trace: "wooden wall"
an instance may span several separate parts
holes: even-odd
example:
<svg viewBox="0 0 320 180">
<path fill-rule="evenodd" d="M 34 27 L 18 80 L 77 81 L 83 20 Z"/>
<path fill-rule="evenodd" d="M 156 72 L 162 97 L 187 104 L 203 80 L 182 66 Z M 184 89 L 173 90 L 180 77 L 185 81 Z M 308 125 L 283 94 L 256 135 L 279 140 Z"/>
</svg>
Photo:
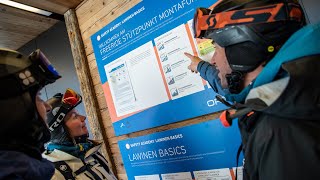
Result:
<svg viewBox="0 0 320 180">
<path fill-rule="evenodd" d="M 124 168 L 117 141 L 125 139 L 145 135 L 152 133 L 180 127 L 192 124 L 194 124 L 218 118 L 219 114 L 212 114 L 176 123 L 155 128 L 133 133 L 116 137 L 114 132 L 103 92 L 92 46 L 90 38 L 93 34 L 125 12 L 141 1 L 137 0 L 84 0 L 76 9 L 76 13 L 81 33 L 87 58 L 90 74 L 86 74 L 88 78 L 92 78 L 94 92 L 101 117 L 102 124 L 105 131 L 103 131 L 107 145 L 110 149 L 111 162 L 115 167 L 117 175 L 119 179 L 127 179 L 126 172 Z M 85 101 L 86 110 L 92 108 L 87 106 Z M 94 118 L 89 115 L 88 119 Z"/>
</svg>

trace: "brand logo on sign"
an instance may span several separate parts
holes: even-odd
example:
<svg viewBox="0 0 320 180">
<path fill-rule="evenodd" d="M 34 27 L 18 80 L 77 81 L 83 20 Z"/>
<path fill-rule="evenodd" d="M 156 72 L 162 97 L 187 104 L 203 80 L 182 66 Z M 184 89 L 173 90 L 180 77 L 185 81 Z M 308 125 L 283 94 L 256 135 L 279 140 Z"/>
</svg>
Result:
<svg viewBox="0 0 320 180">
<path fill-rule="evenodd" d="M 218 103 L 221 103 L 216 99 L 212 99 L 214 100 L 208 100 L 207 102 L 207 106 L 210 107 L 218 105 Z"/>
</svg>

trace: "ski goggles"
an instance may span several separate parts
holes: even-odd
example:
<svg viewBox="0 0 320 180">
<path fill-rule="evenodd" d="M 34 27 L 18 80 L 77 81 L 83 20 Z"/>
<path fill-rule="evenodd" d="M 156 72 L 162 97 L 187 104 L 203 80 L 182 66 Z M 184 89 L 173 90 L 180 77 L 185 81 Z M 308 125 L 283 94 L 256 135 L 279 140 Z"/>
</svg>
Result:
<svg viewBox="0 0 320 180">
<path fill-rule="evenodd" d="M 48 84 L 50 84 L 54 82 L 58 79 L 62 77 L 60 75 L 57 71 L 52 65 L 51 63 L 45 55 L 38 49 L 29 55 L 29 59 L 31 60 L 32 64 L 31 69 L 35 72 L 37 77 L 36 78 L 39 84 L 43 87 Z"/>
<path fill-rule="evenodd" d="M 63 95 L 60 93 L 55 95 L 54 98 L 62 99 L 61 100 L 61 104 L 59 108 L 59 106 L 54 108 L 52 111 L 52 113 L 54 116 L 53 120 L 50 121 L 48 125 L 49 126 L 49 130 L 52 132 L 62 125 L 64 119 L 68 113 L 82 102 L 82 97 L 77 92 L 70 88 L 69 87 Z"/>
<path fill-rule="evenodd" d="M 302 22 L 303 18 L 303 14 L 301 9 L 299 5 L 294 3 L 277 3 L 279 4 L 268 5 L 255 8 L 250 8 L 217 13 L 212 13 L 212 9 L 202 8 L 198 8 L 194 16 L 193 22 L 194 38 L 207 38 L 206 35 L 207 35 L 206 31 L 211 30 L 215 30 L 225 28 L 229 26 L 247 24 L 268 23 L 280 21 L 295 21 Z M 247 3 L 254 2 L 250 1 Z"/>
<path fill-rule="evenodd" d="M 69 106 L 73 108 L 75 107 L 82 102 L 82 97 L 73 90 L 74 89 L 68 88 L 64 94 L 62 99 L 62 103 Z"/>
<path fill-rule="evenodd" d="M 21 94 L 25 92 L 30 90 L 30 88 L 35 88 L 38 90 L 46 85 L 54 82 L 61 77 L 51 64 L 50 62 L 40 50 L 37 50 L 28 57 L 24 57 L 20 52 L 4 49 L 0 49 L 0 64 L 3 70 L 0 74 L 1 83 L 5 84 L 5 88 L 1 88 L 1 93 L 0 98 L 13 97 Z"/>
</svg>

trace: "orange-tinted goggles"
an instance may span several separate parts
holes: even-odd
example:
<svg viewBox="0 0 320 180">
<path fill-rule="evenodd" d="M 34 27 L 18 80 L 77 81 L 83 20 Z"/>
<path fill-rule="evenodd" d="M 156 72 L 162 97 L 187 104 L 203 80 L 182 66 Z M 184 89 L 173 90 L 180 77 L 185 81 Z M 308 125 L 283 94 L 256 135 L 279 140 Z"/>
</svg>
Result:
<svg viewBox="0 0 320 180">
<path fill-rule="evenodd" d="M 246 9 L 223 12 L 214 14 L 210 14 L 211 10 L 204 8 L 197 8 L 194 18 L 193 25 L 195 36 L 195 38 L 203 38 L 206 30 L 211 30 L 223 28 L 227 26 L 235 25 L 248 24 L 261 23 L 281 21 L 289 21 L 287 20 L 302 22 L 302 11 L 299 5 L 292 3 L 285 4 L 283 3 L 276 4 L 270 5 L 254 8 L 250 8 Z"/>
<path fill-rule="evenodd" d="M 66 115 L 74 108 L 79 104 L 82 102 L 82 97 L 78 94 L 72 89 L 68 88 L 62 97 L 62 105 L 60 106 L 53 119 L 48 125 L 51 132 L 55 131 L 63 122 Z M 61 98 L 61 93 L 58 94 L 53 97 L 60 98 Z"/>
<path fill-rule="evenodd" d="M 70 107 L 75 107 L 82 102 L 82 97 L 78 94 L 72 89 L 68 88 L 64 94 L 63 99 L 62 97 L 62 102 L 65 104 L 72 106 Z"/>
</svg>

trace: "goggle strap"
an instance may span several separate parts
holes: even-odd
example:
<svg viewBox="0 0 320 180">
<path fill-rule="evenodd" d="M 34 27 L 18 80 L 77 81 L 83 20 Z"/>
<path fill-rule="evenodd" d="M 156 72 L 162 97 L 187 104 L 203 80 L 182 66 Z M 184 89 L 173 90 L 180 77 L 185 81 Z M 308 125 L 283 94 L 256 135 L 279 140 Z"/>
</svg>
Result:
<svg viewBox="0 0 320 180">
<path fill-rule="evenodd" d="M 69 88 L 68 88 L 63 96 L 62 101 L 65 104 L 71 105 L 71 106 L 75 107 L 82 102 L 82 96 L 76 93 L 73 89 Z"/>
<path fill-rule="evenodd" d="M 62 105 L 59 109 L 58 111 L 51 122 L 49 123 L 48 124 L 50 132 L 52 132 L 58 128 L 62 124 L 63 124 L 64 119 L 68 112 L 70 112 L 73 108 L 72 106 L 66 107 L 64 106 L 66 105 Z"/>
<path fill-rule="evenodd" d="M 53 120 L 48 124 L 49 128 L 50 131 L 52 132 L 56 129 L 62 124 L 64 124 L 63 122 L 66 115 L 74 108 L 82 102 L 82 96 L 76 93 L 73 89 L 69 88 L 68 88 L 64 94 L 59 93 L 54 96 L 56 98 L 61 98 L 61 102 L 62 104 L 59 109 L 57 113 L 54 116 Z"/>
<path fill-rule="evenodd" d="M 202 11 L 197 9 L 197 15 L 195 16 L 197 24 L 195 26 L 195 32 L 197 37 L 199 37 L 202 31 L 210 29 L 211 30 L 223 28 L 227 26 L 245 24 L 253 24 L 269 22 L 274 22 L 287 20 L 291 20 L 302 21 L 302 13 L 300 8 L 291 2 L 287 6 L 283 3 L 278 4 L 270 5 L 262 7 L 246 9 L 233 11 L 223 12 L 215 14 L 209 15 L 203 15 Z"/>
</svg>

